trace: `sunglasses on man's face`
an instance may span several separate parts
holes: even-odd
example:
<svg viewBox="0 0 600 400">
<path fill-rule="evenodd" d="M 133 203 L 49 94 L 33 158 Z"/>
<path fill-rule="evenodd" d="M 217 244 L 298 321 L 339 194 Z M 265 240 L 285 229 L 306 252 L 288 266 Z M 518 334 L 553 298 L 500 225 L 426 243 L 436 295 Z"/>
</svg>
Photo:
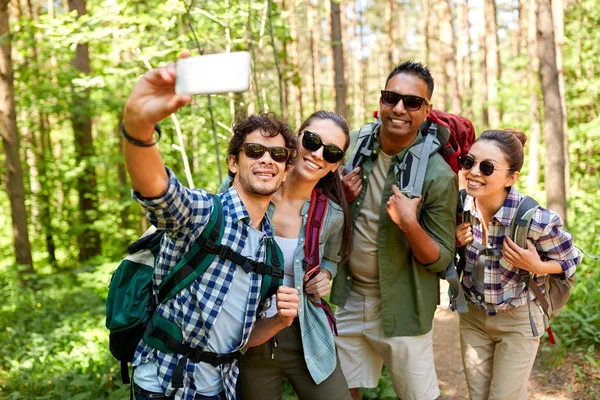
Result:
<svg viewBox="0 0 600 400">
<path fill-rule="evenodd" d="M 307 150 L 313 152 L 318 150 L 322 147 L 324 147 L 323 154 L 323 159 L 329 163 L 336 163 L 344 158 L 345 152 L 336 145 L 332 144 L 325 145 L 322 141 L 321 137 L 317 134 L 313 132 L 305 130 L 303 133 L 302 142 L 302 146 Z"/>
<path fill-rule="evenodd" d="M 395 107 L 401 99 L 404 107 L 407 111 L 418 111 L 421 107 L 424 102 L 427 106 L 430 104 L 428 100 L 419 96 L 411 95 L 403 95 L 392 91 L 386 90 L 381 90 L 381 101 L 383 105 L 390 107 Z"/>
<path fill-rule="evenodd" d="M 290 155 L 290 150 L 285 147 L 267 147 L 263 145 L 256 143 L 244 143 L 242 147 L 243 152 L 248 158 L 253 159 L 259 159 L 268 151 L 272 160 L 279 163 L 282 163 L 287 161 Z"/>
<path fill-rule="evenodd" d="M 492 162 L 485 160 L 480 162 L 476 160 L 472 155 L 467 155 L 460 157 L 460 164 L 463 169 L 468 170 L 472 169 L 479 162 L 479 169 L 484 176 L 491 176 L 495 170 L 512 170 L 512 168 L 497 168 Z"/>
</svg>

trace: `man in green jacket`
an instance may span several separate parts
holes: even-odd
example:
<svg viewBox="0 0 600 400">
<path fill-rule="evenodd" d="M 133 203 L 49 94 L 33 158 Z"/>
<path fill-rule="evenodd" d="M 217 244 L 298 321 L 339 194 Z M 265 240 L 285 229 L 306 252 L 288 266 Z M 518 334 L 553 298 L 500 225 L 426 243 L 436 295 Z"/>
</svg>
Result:
<svg viewBox="0 0 600 400">
<path fill-rule="evenodd" d="M 394 166 L 400 162 L 409 148 L 421 139 L 420 125 L 424 122 L 432 108 L 430 101 L 434 86 L 433 79 L 428 68 L 419 63 L 407 61 L 395 68 L 390 74 L 380 98 L 379 111 L 380 123 L 374 124 L 373 156 L 364 158 L 363 164 L 346 175 L 343 180 L 354 223 L 352 255 L 346 264 L 340 266 L 333 284 L 331 301 L 339 306 L 336 313 L 339 335 L 336 339 L 341 366 L 354 399 L 360 399 L 360 387 L 377 387 L 383 362 L 388 367 L 397 396 L 404 400 L 416 399 L 423 400 L 436 399 L 440 394 L 433 360 L 433 319 L 439 297 L 439 282 L 436 273 L 445 270 L 453 257 L 456 207 L 458 186 L 456 175 L 437 152 L 429 158 L 421 197 L 410 199 L 401 193 L 395 183 Z"/>
</svg>

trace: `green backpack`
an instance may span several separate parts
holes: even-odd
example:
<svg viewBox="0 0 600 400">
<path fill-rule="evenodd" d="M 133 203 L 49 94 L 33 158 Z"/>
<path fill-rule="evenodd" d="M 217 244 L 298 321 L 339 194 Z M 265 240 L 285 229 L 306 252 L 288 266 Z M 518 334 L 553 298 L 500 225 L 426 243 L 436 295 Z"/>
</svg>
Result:
<svg viewBox="0 0 600 400">
<path fill-rule="evenodd" d="M 166 302 L 204 273 L 216 257 L 227 259 L 243 268 L 246 273 L 253 271 L 262 275 L 261 292 L 261 301 L 275 294 L 283 279 L 282 254 L 274 240 L 268 239 L 266 243 L 267 263 L 253 261 L 221 244 L 224 229 L 222 207 L 220 200 L 217 196 L 212 195 L 214 206 L 208 223 L 195 243 L 161 283 L 157 295 L 153 294 L 152 285 L 152 278 L 156 261 L 161 250 L 161 241 L 166 231 L 148 232 L 129 247 L 129 254 L 118 266 L 111 279 L 106 305 L 106 326 L 110 331 L 109 340 L 110 350 L 114 357 L 121 362 L 121 376 L 124 383 L 130 383 L 127 366 L 132 360 L 139 342 L 143 338 L 147 344 L 166 353 L 176 353 L 184 355 L 194 362 L 206 362 L 216 365 L 230 361 L 239 356 L 237 352 L 224 355 L 206 352 L 201 349 L 193 349 L 182 343 L 183 339 L 182 330 L 177 324 L 162 317 L 155 312 L 157 305 Z"/>
</svg>

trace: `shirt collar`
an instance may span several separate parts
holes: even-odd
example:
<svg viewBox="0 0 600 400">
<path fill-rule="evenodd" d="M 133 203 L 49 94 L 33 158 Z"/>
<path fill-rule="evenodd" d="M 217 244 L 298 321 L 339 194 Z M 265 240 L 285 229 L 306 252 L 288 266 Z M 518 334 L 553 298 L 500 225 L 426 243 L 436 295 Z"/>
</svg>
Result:
<svg viewBox="0 0 600 400">
<path fill-rule="evenodd" d="M 252 223 L 251 219 L 239 195 L 232 185 L 228 190 L 223 193 L 222 199 L 223 207 L 227 207 L 227 212 L 235 223 L 239 223 L 241 221 L 249 225 Z M 271 222 L 267 212 L 265 214 L 261 222 L 261 230 L 265 233 L 266 237 L 273 238 L 273 231 Z"/>
<path fill-rule="evenodd" d="M 513 186 L 511 186 L 507 197 L 503 205 L 495 214 L 492 218 L 497 220 L 508 228 L 516 212 L 521 196 L 517 189 Z M 467 194 L 463 206 L 463 211 L 468 211 L 475 217 L 479 219 L 479 215 L 478 211 L 475 207 L 474 198 Z"/>
</svg>

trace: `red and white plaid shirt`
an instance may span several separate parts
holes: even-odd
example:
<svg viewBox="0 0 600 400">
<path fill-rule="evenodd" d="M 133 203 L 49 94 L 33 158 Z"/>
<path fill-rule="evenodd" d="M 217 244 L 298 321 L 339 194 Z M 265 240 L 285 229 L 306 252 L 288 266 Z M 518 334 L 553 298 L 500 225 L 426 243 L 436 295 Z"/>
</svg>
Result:
<svg viewBox="0 0 600 400">
<path fill-rule="evenodd" d="M 474 243 L 482 244 L 482 230 L 478 211 L 475 207 L 474 197 L 467 195 L 462 209 L 471 213 L 472 217 L 472 229 L 474 240 L 465 247 L 466 263 L 462 281 L 472 302 L 481 309 L 485 310 L 488 315 L 493 315 L 501 311 L 527 304 L 527 298 L 528 292 L 525 288 L 525 279 L 519 274 L 520 269 L 506 261 L 501 254 L 497 256 L 486 256 L 483 289 L 472 280 L 472 273 L 477 262 L 478 252 Z M 572 240 L 572 235 L 563 229 L 563 222 L 557 213 L 551 210 L 540 207 L 536 211 L 532 219 L 530 228 L 527 236 L 534 244 L 538 253 L 543 261 L 554 260 L 561 265 L 565 279 L 570 277 L 575 273 L 576 267 L 581 261 L 581 256 L 574 246 Z M 516 213 L 519 203 L 523 196 L 512 186 L 503 205 L 492 218 L 488 228 L 488 238 L 487 248 L 501 248 L 511 222 Z M 543 289 L 547 275 L 541 275 L 534 278 L 538 285 Z"/>
</svg>

